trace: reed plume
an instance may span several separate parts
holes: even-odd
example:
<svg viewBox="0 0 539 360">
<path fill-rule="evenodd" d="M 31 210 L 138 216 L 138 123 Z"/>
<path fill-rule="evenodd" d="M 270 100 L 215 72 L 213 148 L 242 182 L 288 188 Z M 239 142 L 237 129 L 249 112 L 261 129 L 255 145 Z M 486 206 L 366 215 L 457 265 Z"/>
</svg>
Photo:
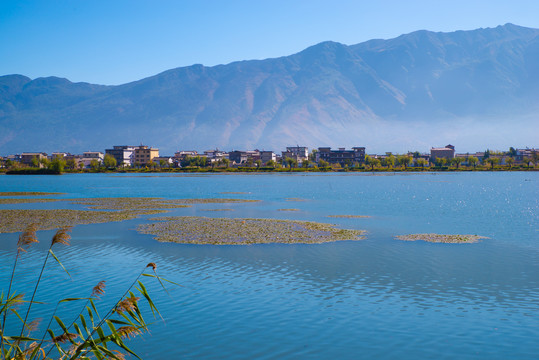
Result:
<svg viewBox="0 0 539 360">
<path fill-rule="evenodd" d="M 115 311 L 121 314 L 125 311 L 129 312 L 130 311 L 135 310 L 137 304 L 140 299 L 140 297 L 136 297 L 133 295 L 129 297 L 127 297 L 116 305 L 116 307 Z"/>
<path fill-rule="evenodd" d="M 105 291 L 105 281 L 100 281 L 93 289 L 91 295 L 92 298 L 99 299 L 101 295 L 104 295 Z"/>
<path fill-rule="evenodd" d="M 70 227 L 65 227 L 58 230 L 54 236 L 52 240 L 37 281 L 24 319 L 20 334 L 19 336 L 22 337 L 24 330 L 34 299 L 36 293 L 42 277 L 45 268 L 50 254 L 52 254 L 56 259 L 56 257 L 52 251 L 52 246 L 57 243 L 69 245 L 70 234 L 69 236 L 68 232 L 70 231 Z M 33 235 L 35 238 L 35 230 L 37 227 L 34 223 L 28 227 L 34 230 Z M 28 237 L 31 239 L 32 235 L 31 231 L 27 231 L 21 236 L 26 238 L 25 234 L 28 232 Z M 37 238 L 35 240 L 37 243 Z"/>
<path fill-rule="evenodd" d="M 78 335 L 74 333 L 64 333 L 64 334 L 57 336 L 51 339 L 52 342 L 56 344 L 57 343 L 64 343 L 75 339 L 80 335 Z"/>
<path fill-rule="evenodd" d="M 130 339 L 131 337 L 135 337 L 138 335 L 142 334 L 141 330 L 133 326 L 124 326 L 117 329 L 117 332 L 124 340 L 125 338 Z"/>
</svg>

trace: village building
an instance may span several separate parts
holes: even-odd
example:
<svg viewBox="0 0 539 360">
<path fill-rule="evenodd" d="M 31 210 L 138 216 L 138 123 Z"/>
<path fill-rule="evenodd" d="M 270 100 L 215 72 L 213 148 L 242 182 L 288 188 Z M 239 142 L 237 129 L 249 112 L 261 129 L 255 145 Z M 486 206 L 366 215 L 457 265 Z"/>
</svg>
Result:
<svg viewBox="0 0 539 360">
<path fill-rule="evenodd" d="M 442 148 L 431 148 L 430 155 L 430 161 L 434 163 L 435 162 L 437 158 L 445 158 L 449 160 L 455 157 L 455 148 L 453 145 L 449 144 Z"/>
<path fill-rule="evenodd" d="M 40 168 L 42 166 L 41 161 L 45 160 L 47 159 L 47 155 L 46 153 L 38 152 L 28 152 L 26 153 L 22 153 L 20 156 L 20 162 L 25 165 L 29 165 L 27 166 L 33 165 L 34 158 L 38 160 Z"/>
<path fill-rule="evenodd" d="M 135 161 L 135 146 L 119 145 L 120 146 L 115 146 L 111 149 L 106 149 L 104 154 L 114 157 L 116 161 L 118 166 L 132 166 Z"/>
<path fill-rule="evenodd" d="M 285 149 L 287 150 L 282 152 L 282 157 L 283 159 L 288 158 L 290 158 L 294 160 L 300 165 L 303 161 L 308 160 L 309 155 L 307 147 L 303 147 L 297 146 L 295 147 L 288 147 Z"/>
<path fill-rule="evenodd" d="M 319 147 L 316 156 L 316 162 L 318 163 L 323 160 L 331 164 L 339 164 L 342 166 L 346 164 L 361 163 L 365 162 L 365 147 L 353 147 L 352 150 L 347 150 L 344 148 L 340 148 L 337 150 L 333 150 L 329 147 Z"/>
<path fill-rule="evenodd" d="M 269 161 L 273 161 L 276 162 L 277 160 L 277 155 L 272 151 L 260 151 L 260 159 L 263 164 L 267 164 Z"/>
<path fill-rule="evenodd" d="M 140 145 L 140 146 L 135 147 L 135 165 L 145 166 L 146 165 L 155 158 L 159 157 L 159 150 L 156 148 L 152 148 L 144 145 Z"/>
</svg>

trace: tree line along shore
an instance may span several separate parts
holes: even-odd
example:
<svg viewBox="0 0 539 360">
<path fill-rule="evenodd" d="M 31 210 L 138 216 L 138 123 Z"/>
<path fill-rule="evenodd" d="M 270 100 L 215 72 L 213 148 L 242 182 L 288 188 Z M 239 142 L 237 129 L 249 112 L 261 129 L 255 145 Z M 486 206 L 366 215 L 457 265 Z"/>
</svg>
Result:
<svg viewBox="0 0 539 360">
<path fill-rule="evenodd" d="M 188 154 L 180 157 L 166 157 L 150 158 L 144 163 L 135 162 L 127 165 L 108 153 L 101 158 L 97 157 L 85 162 L 79 161 L 74 157 L 54 155 L 47 157 L 40 153 L 24 161 L 16 161 L 9 159 L 0 159 L 0 173 L 13 174 L 48 174 L 114 172 L 126 173 L 149 172 L 339 172 L 356 171 L 360 172 L 443 171 L 535 171 L 539 160 L 539 152 L 534 149 L 529 150 L 525 156 L 512 147 L 506 152 L 488 150 L 484 152 L 472 154 L 455 154 L 453 145 L 448 145 L 444 148 L 432 148 L 431 155 L 412 152 L 403 155 L 388 153 L 381 155 L 364 155 L 364 147 L 349 151 L 339 149 L 336 153 L 340 151 L 353 153 L 353 157 L 338 159 L 323 158 L 317 150 L 313 150 L 309 155 L 306 151 L 304 156 L 292 151 L 285 153 L 276 160 L 272 159 L 264 162 L 259 158 L 247 157 L 239 162 L 233 161 L 226 157 L 216 159 L 205 156 Z M 359 156 L 358 149 L 362 149 L 363 153 Z M 297 147 L 303 151 L 305 147 Z M 437 151 L 438 156 L 432 156 Z"/>
</svg>

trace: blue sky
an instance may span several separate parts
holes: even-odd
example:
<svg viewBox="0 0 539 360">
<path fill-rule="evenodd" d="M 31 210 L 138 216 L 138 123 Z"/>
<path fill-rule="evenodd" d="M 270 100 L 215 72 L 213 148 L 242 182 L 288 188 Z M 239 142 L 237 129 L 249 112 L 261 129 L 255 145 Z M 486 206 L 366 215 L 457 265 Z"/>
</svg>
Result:
<svg viewBox="0 0 539 360">
<path fill-rule="evenodd" d="M 389 38 L 421 29 L 444 32 L 497 26 L 509 22 L 523 26 L 539 28 L 539 0 L 450 0 L 409 1 L 399 0 L 334 0 L 330 1 L 312 0 L 248 0 L 41 0 L 1 0 L 0 5 L 0 75 L 21 74 L 34 78 L 44 76 L 66 77 L 72 81 L 82 81 L 101 84 L 119 84 L 144 78 L 172 68 L 200 63 L 209 66 L 241 60 L 286 56 L 323 41 L 331 40 L 353 45 L 373 38 Z"/>
</svg>

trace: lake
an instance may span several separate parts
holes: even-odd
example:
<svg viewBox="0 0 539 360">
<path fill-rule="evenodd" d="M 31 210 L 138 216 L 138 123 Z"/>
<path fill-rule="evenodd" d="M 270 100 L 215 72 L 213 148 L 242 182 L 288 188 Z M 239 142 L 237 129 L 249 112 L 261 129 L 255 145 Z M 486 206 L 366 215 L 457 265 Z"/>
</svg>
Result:
<svg viewBox="0 0 539 360">
<path fill-rule="evenodd" d="M 157 320 L 150 327 L 151 332 L 129 343 L 143 359 L 326 359 L 331 358 L 422 359 L 538 359 L 539 347 L 539 172 L 461 172 L 457 173 L 399 173 L 219 174 L 71 174 L 59 176 L 0 176 L 0 191 L 32 191 L 63 192 L 62 199 L 96 197 L 230 198 L 262 200 L 256 203 L 198 204 L 188 208 L 173 209 L 166 215 L 304 220 L 337 224 L 339 228 L 367 230 L 366 239 L 318 244 L 269 244 L 238 246 L 194 245 L 162 243 L 136 231 L 137 224 L 150 223 L 150 215 L 122 222 L 75 226 L 70 247 L 56 247 L 55 252 L 72 275 L 73 281 L 53 262 L 49 263 L 36 300 L 49 303 L 32 308 L 32 317 L 48 318 L 52 304 L 62 297 L 87 296 L 97 282 L 107 280 L 107 291 L 101 305 L 113 304 L 148 262 L 157 262 L 159 275 L 184 286 L 169 286 L 169 296 L 156 283 L 145 280 L 165 321 Z M 53 231 L 39 231 L 40 243 L 25 254 L 15 281 L 19 289 L 28 290 L 36 278 Z M 442 244 L 396 240 L 394 236 L 416 233 L 473 234 L 489 237 L 476 244 Z M 4 290 L 9 280 L 18 234 L 0 234 L 0 281 Z M 81 205 L 64 202 L 0 205 L 0 209 L 86 209 Z M 332 218 L 328 215 L 365 215 L 369 218 Z M 206 211 L 225 208 L 233 211 Z"/>
</svg>

